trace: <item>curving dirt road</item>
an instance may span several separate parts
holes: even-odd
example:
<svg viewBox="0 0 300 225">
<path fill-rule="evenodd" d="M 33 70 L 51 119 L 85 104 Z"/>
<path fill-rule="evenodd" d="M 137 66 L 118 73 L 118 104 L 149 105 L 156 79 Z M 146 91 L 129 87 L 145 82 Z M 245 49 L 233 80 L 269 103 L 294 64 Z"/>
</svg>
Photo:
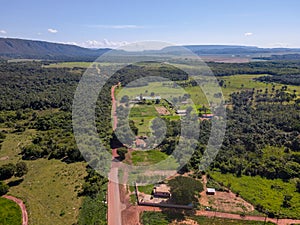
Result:
<svg viewBox="0 0 300 225">
<path fill-rule="evenodd" d="M 25 205 L 22 200 L 19 199 L 12 196 L 4 195 L 5 196 L 1 196 L 7 199 L 11 200 L 18 204 L 21 209 L 22 213 L 22 225 L 28 225 L 28 215 Z"/>
</svg>

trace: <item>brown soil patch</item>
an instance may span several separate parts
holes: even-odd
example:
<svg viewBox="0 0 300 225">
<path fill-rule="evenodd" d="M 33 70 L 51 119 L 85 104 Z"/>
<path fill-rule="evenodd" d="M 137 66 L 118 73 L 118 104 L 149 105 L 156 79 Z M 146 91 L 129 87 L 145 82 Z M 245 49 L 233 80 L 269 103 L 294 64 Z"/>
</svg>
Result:
<svg viewBox="0 0 300 225">
<path fill-rule="evenodd" d="M 2 158 L 1 156 L 0 161 L 4 161 L 9 159 L 9 157 L 7 156 L 3 157 Z"/>
<path fill-rule="evenodd" d="M 163 106 L 155 106 L 156 111 L 161 115 L 170 115 L 171 113 Z"/>
<path fill-rule="evenodd" d="M 139 218 L 139 216 L 140 212 L 134 208 L 132 207 L 128 208 L 127 209 L 122 211 L 122 224 L 127 225 L 140 225 Z"/>
<path fill-rule="evenodd" d="M 206 193 L 207 188 L 206 183 L 207 185 L 207 179 L 206 175 L 203 175 L 202 178 L 203 187 L 203 191 L 200 193 L 201 197 L 200 197 L 199 201 L 201 205 L 206 207 L 209 206 L 208 197 Z"/>
<path fill-rule="evenodd" d="M 219 211 L 228 212 L 241 213 L 243 212 L 248 213 L 254 211 L 254 207 L 249 203 L 240 197 L 237 197 L 235 193 L 229 192 L 230 193 L 224 192 L 215 192 L 217 193 L 213 196 L 207 196 L 209 202 L 211 206 Z"/>
<path fill-rule="evenodd" d="M 217 191 L 215 195 L 207 195 L 206 192 L 207 188 L 206 183 L 207 185 L 207 179 L 206 175 L 202 175 L 202 180 L 204 191 L 200 193 L 201 197 L 199 201 L 201 205 L 207 207 L 211 207 L 219 211 L 228 212 L 241 213 L 243 212 L 247 213 L 251 212 L 255 210 L 254 206 L 249 203 L 240 197 L 236 196 L 237 195 L 231 192 L 221 192 Z"/>
</svg>

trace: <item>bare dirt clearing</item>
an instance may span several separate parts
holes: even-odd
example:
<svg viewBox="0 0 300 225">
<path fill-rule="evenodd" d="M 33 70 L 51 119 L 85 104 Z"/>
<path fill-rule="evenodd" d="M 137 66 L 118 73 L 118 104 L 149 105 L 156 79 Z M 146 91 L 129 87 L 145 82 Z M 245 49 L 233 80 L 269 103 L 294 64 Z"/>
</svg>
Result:
<svg viewBox="0 0 300 225">
<path fill-rule="evenodd" d="M 156 111 L 161 115 L 170 115 L 171 113 L 163 106 L 155 106 Z"/>
</svg>

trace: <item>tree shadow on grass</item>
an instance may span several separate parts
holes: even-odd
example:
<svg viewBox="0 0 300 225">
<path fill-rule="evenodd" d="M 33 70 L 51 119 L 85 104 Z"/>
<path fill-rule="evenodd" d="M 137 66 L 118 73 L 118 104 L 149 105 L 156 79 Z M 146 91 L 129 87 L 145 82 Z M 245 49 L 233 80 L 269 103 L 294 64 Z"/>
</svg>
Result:
<svg viewBox="0 0 300 225">
<path fill-rule="evenodd" d="M 11 187 L 17 186 L 22 183 L 24 179 L 22 178 L 17 180 L 11 181 L 7 184 L 10 188 Z"/>
<path fill-rule="evenodd" d="M 187 219 L 186 218 L 186 217 L 195 215 L 195 210 L 190 210 L 178 209 L 162 208 L 162 213 L 165 217 L 170 223 L 176 220 L 177 222 L 181 222 Z"/>
</svg>

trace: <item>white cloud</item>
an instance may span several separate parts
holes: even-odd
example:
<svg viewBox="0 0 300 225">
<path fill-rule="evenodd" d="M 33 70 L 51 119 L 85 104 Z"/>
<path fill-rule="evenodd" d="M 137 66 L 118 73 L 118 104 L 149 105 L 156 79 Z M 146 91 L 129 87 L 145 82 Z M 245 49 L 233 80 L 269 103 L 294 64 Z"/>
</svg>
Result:
<svg viewBox="0 0 300 225">
<path fill-rule="evenodd" d="M 143 26 L 133 25 L 88 25 L 88 27 L 95 28 L 110 29 L 140 29 L 144 28 Z"/>
<path fill-rule="evenodd" d="M 252 36 L 254 34 L 251 32 L 247 32 L 243 35 L 247 37 L 249 36 Z"/>
<path fill-rule="evenodd" d="M 77 45 L 88 48 L 117 48 L 121 46 L 123 46 L 129 44 L 128 42 L 124 41 L 112 41 L 105 39 L 103 41 L 91 40 L 86 41 Z"/>
<path fill-rule="evenodd" d="M 79 46 L 81 45 L 76 42 L 59 42 L 59 43 L 71 45 L 75 45 Z"/>
<path fill-rule="evenodd" d="M 6 34 L 8 33 L 4 30 L 0 30 L 0 34 Z"/>
<path fill-rule="evenodd" d="M 50 28 L 49 27 L 48 32 L 53 33 L 57 33 L 58 31 L 58 30 Z"/>
</svg>

